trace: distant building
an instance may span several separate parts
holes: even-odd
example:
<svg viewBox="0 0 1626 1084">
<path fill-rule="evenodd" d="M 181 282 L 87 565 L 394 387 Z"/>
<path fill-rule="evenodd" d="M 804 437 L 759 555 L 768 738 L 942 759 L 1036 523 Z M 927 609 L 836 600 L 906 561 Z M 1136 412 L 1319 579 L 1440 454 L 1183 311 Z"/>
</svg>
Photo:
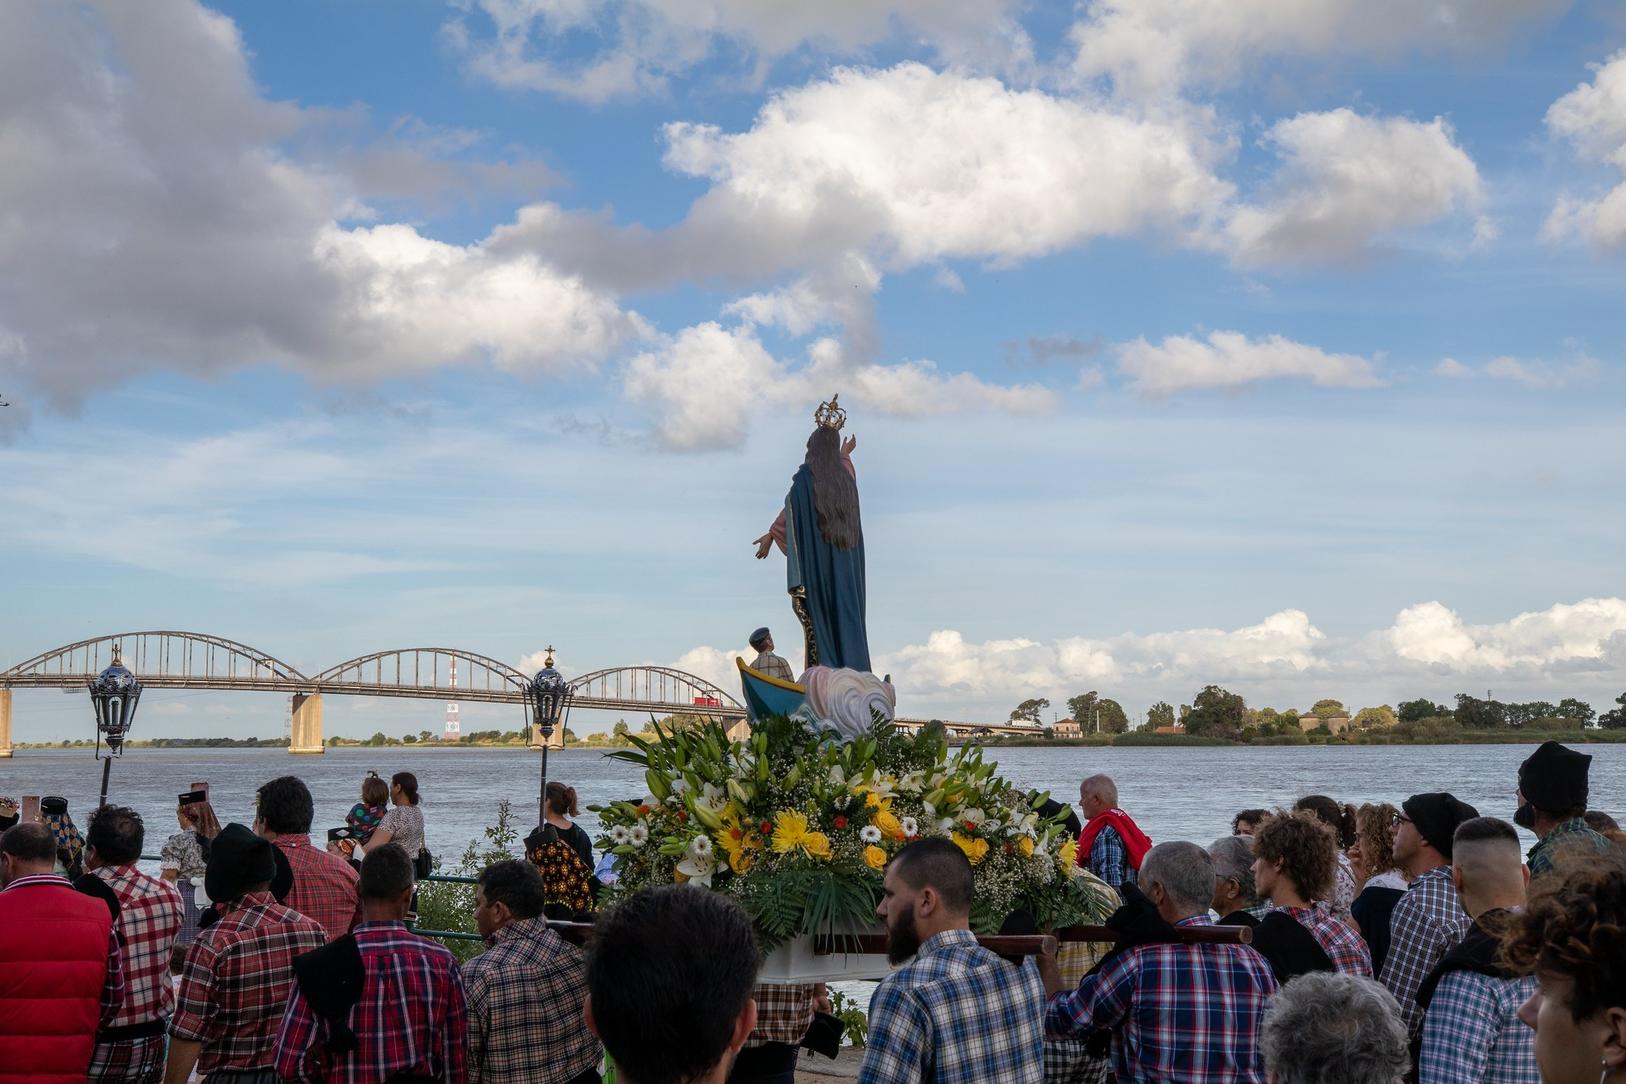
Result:
<svg viewBox="0 0 1626 1084">
<path fill-rule="evenodd" d="M 1299 717 L 1299 723 L 1302 731 L 1308 733 L 1322 726 L 1326 727 L 1331 734 L 1338 735 L 1350 728 L 1351 718 L 1347 712 L 1341 711 L 1324 719 L 1312 713 L 1305 713 Z"/>
<path fill-rule="evenodd" d="M 1081 736 L 1081 728 L 1079 723 L 1071 718 L 1055 721 L 1052 726 L 1053 735 L 1057 738 L 1076 738 Z"/>
<path fill-rule="evenodd" d="M 1187 733 L 1183 723 L 1175 723 L 1177 724 L 1166 726 L 1155 727 L 1154 734 L 1175 735 Z"/>
</svg>

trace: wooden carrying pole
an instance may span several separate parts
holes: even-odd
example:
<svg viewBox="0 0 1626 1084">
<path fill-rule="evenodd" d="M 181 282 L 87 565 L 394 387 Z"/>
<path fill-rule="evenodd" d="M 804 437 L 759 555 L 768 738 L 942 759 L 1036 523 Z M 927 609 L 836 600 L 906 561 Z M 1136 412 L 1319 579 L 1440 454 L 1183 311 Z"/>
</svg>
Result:
<svg viewBox="0 0 1626 1084">
<path fill-rule="evenodd" d="M 1051 935 L 978 935 L 978 943 L 991 951 L 1008 956 L 1029 956 L 1054 951 L 1057 943 L 1092 943 L 1115 942 L 1121 938 L 1119 931 L 1101 925 L 1083 925 L 1064 928 Z M 858 954 L 863 955 L 885 955 L 886 939 L 884 934 L 858 934 L 843 936 L 819 936 L 814 939 L 814 955 Z M 1212 926 L 1173 927 L 1171 941 L 1188 944 L 1251 944 L 1253 929 L 1243 926 Z M 594 930 L 592 923 L 550 921 L 548 925 L 566 941 L 581 946 Z"/>
</svg>

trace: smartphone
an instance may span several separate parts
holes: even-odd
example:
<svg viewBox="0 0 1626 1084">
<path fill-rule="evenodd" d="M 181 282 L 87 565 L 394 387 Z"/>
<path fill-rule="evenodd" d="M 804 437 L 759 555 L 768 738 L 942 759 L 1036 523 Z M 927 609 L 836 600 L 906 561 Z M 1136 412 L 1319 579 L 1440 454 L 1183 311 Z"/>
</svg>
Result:
<svg viewBox="0 0 1626 1084">
<path fill-rule="evenodd" d="M 18 823 L 35 823 L 41 820 L 40 808 L 41 796 L 37 795 L 23 795 L 19 812 L 20 818 Z"/>
</svg>

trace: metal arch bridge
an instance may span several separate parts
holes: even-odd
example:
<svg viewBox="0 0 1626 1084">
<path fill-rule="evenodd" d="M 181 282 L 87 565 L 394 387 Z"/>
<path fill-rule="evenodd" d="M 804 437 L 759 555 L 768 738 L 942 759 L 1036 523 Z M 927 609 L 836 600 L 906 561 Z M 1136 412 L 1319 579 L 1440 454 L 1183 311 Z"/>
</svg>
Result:
<svg viewBox="0 0 1626 1084">
<path fill-rule="evenodd" d="M 405 648 L 376 652 L 341 662 L 313 675 L 253 647 L 221 637 L 181 631 L 143 631 L 100 636 L 52 649 L 0 672 L 0 749 L 10 750 L 10 690 L 34 688 L 80 689 L 118 655 L 148 689 L 172 689 L 279 692 L 292 695 L 291 750 L 314 753 L 321 750 L 321 695 L 336 694 L 522 704 L 529 676 L 506 664 L 478 653 L 443 647 Z M 700 714 L 723 719 L 744 719 L 745 709 L 733 695 L 701 677 L 668 667 L 630 666 L 596 670 L 569 681 L 574 709 Z"/>
</svg>

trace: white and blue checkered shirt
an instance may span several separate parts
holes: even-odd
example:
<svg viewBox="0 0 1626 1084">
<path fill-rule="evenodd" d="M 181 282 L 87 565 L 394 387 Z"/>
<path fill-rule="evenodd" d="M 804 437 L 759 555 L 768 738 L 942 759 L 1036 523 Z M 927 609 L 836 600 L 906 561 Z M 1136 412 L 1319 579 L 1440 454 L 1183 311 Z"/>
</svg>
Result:
<svg viewBox="0 0 1626 1084">
<path fill-rule="evenodd" d="M 870 1002 L 868 1044 L 858 1084 L 982 1084 L 991 1080 L 1008 1084 L 1042 1084 L 1044 1077 L 1044 1016 L 1046 1005 L 1042 982 L 1031 961 L 1017 967 L 978 945 L 969 930 L 936 933 L 923 944 L 913 961 L 881 981 Z"/>
<path fill-rule="evenodd" d="M 1390 945 L 1380 978 L 1399 1003 L 1409 1034 L 1415 1035 L 1422 1024 L 1422 1013 L 1415 1000 L 1421 985 L 1451 947 L 1462 941 L 1471 926 L 1471 920 L 1462 907 L 1448 866 L 1441 866 L 1421 874 L 1396 903 L 1391 918 Z"/>
<path fill-rule="evenodd" d="M 1537 1084 L 1539 1075 L 1533 1047 L 1535 1032 L 1516 1018 L 1518 1009 L 1534 992 L 1537 981 L 1533 976 L 1506 979 L 1464 970 L 1448 973 L 1439 982 L 1425 1014 L 1419 1062 L 1419 1084 Z"/>
</svg>

